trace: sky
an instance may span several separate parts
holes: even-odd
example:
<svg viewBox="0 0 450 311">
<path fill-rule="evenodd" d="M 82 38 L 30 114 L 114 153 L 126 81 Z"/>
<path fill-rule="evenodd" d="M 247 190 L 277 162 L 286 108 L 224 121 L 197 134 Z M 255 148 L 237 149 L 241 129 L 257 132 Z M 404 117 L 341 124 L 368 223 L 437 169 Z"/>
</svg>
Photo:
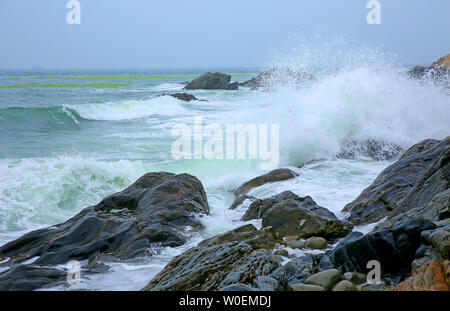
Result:
<svg viewBox="0 0 450 311">
<path fill-rule="evenodd" d="M 450 52 L 450 0 L 381 0 L 381 25 L 369 25 L 366 20 L 368 0 L 160 0 L 78 0 L 81 5 L 81 25 L 69 25 L 65 18 L 69 11 L 66 7 L 68 0 L 0 0 L 0 69 L 24 69 L 36 67 L 53 69 L 88 68 L 139 68 L 258 67 L 267 62 L 274 51 L 290 45 L 292 37 L 310 37 L 315 34 L 323 34 L 370 46 L 381 46 L 385 51 L 397 54 L 403 62 L 414 64 L 429 64 Z"/>
</svg>

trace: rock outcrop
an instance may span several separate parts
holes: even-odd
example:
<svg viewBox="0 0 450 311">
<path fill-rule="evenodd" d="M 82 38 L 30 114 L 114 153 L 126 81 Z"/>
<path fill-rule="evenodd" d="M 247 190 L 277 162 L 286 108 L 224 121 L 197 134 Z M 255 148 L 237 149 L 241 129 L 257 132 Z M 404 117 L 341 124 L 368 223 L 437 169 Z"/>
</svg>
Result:
<svg viewBox="0 0 450 311">
<path fill-rule="evenodd" d="M 429 66 L 423 67 L 425 66 L 416 66 L 407 73 L 414 78 L 421 79 L 428 78 L 440 80 L 443 78 L 448 78 L 450 74 L 450 54 L 447 55 L 434 62 Z"/>
<path fill-rule="evenodd" d="M 415 271 L 413 275 L 398 285 L 394 290 L 401 291 L 450 291 L 450 261 L 448 260 L 442 261 L 437 259 L 433 259 L 433 260 L 427 263 L 416 271 Z"/>
<path fill-rule="evenodd" d="M 186 85 L 185 89 L 191 90 L 196 89 L 219 90 L 237 90 L 238 86 L 237 82 L 230 83 L 231 79 L 230 75 L 218 72 L 214 73 L 208 72 L 198 77 Z"/>
<path fill-rule="evenodd" d="M 121 192 L 112 195 L 102 200 L 98 205 L 86 208 L 69 220 L 58 225 L 28 233 L 18 239 L 0 247 L 0 257 L 10 258 L 9 263 L 20 263 L 38 257 L 34 265 L 53 265 L 66 263 L 70 260 L 83 260 L 90 259 L 101 253 L 110 255 L 117 258 L 125 259 L 148 255 L 147 251 L 152 245 L 165 246 L 179 246 L 185 243 L 186 237 L 183 233 L 183 227 L 188 226 L 199 229 L 203 227 L 195 216 L 199 214 L 209 214 L 209 208 L 205 192 L 201 183 L 197 178 L 186 174 L 177 175 L 164 172 L 146 174 L 129 187 Z"/>
<path fill-rule="evenodd" d="M 265 88 L 269 89 L 275 85 L 291 85 L 293 84 L 299 86 L 316 81 L 316 77 L 309 73 L 303 71 L 297 70 L 293 70 L 289 68 L 274 68 L 269 70 L 261 72 L 256 76 L 249 80 L 238 84 L 243 87 L 247 87 L 253 89 Z"/>
<path fill-rule="evenodd" d="M 248 225 L 201 242 L 197 247 L 193 248 L 174 258 L 143 290 L 182 290 L 187 291 L 210 290 L 230 290 L 239 288 L 241 290 L 285 290 L 287 286 L 284 270 L 268 249 L 273 248 L 276 242 L 280 242 L 276 234 L 269 228 L 258 231 L 253 226 Z"/>
<path fill-rule="evenodd" d="M 254 178 L 246 182 L 239 186 L 235 192 L 236 197 L 238 197 L 246 194 L 252 189 L 264 185 L 264 184 L 282 181 L 294 178 L 298 176 L 298 174 L 291 170 L 286 168 L 282 168 L 280 169 L 276 169 L 265 174 Z"/>
<path fill-rule="evenodd" d="M 341 147 L 341 151 L 337 154 L 337 158 L 346 159 L 354 159 L 362 156 L 371 158 L 378 161 L 383 160 L 391 160 L 401 155 L 404 150 L 397 145 L 389 142 L 379 140 L 369 139 L 370 140 L 362 141 L 348 140 L 343 143 Z"/>
<path fill-rule="evenodd" d="M 448 217 L 449 213 L 449 195 L 448 191 L 450 182 L 450 137 L 443 140 L 425 140 L 413 146 L 403 154 L 401 158 L 381 172 L 372 184 L 367 188 L 352 202 L 346 205 L 343 211 L 349 213 L 348 220 L 358 225 L 376 222 L 386 217 L 392 222 L 386 224 L 391 225 L 396 222 L 421 216 L 434 221 Z"/>
</svg>

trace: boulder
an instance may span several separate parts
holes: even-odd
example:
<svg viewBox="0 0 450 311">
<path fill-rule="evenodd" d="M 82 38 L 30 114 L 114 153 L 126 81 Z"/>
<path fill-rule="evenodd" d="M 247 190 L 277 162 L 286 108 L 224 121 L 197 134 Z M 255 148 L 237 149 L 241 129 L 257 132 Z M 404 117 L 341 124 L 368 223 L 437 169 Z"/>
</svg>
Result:
<svg viewBox="0 0 450 311">
<path fill-rule="evenodd" d="M 314 285 L 319 286 L 323 288 L 327 291 L 332 289 L 334 285 L 338 283 L 341 279 L 342 281 L 342 276 L 340 272 L 336 269 L 330 269 L 315 274 L 309 277 L 305 280 L 305 284 Z"/>
<path fill-rule="evenodd" d="M 448 194 L 443 193 L 449 188 L 449 179 L 450 137 L 443 140 L 425 140 L 413 146 L 403 154 L 400 159 L 382 171 L 371 185 L 367 188 L 352 202 L 346 205 L 343 211 L 348 213 L 348 220 L 357 225 L 376 222 L 386 217 L 393 220 L 387 225 L 391 225 L 399 221 L 423 216 L 434 221 L 446 216 L 448 212 L 448 200 Z"/>
<path fill-rule="evenodd" d="M 293 292 L 294 291 L 325 291 L 323 287 L 315 285 L 301 284 L 292 284 L 290 286 Z"/>
<path fill-rule="evenodd" d="M 214 73 L 208 72 L 198 77 L 185 86 L 185 89 L 197 89 L 220 90 L 234 90 L 238 89 L 238 84 L 234 83 L 230 83 L 231 79 L 230 75 L 218 72 Z"/>
<path fill-rule="evenodd" d="M 274 251 L 274 253 L 272 254 L 281 256 L 285 257 L 289 257 L 289 252 L 285 249 L 281 249 Z"/>
<path fill-rule="evenodd" d="M 306 246 L 313 249 L 320 249 L 318 250 L 324 249 L 328 246 L 327 242 L 324 238 L 318 237 L 310 237 L 306 242 Z"/>
<path fill-rule="evenodd" d="M 0 274 L 0 291 L 31 291 L 36 289 L 40 289 L 50 284 L 67 284 L 66 280 L 67 272 L 59 269 L 47 267 L 42 267 L 34 265 L 18 265 Z"/>
<path fill-rule="evenodd" d="M 196 177 L 186 174 L 177 175 L 164 172 L 146 174 L 140 178 L 133 184 L 121 192 L 108 196 L 95 206 L 86 208 L 69 220 L 61 224 L 28 233 L 18 239 L 0 247 L 0 257 L 7 257 L 11 259 L 8 263 L 15 264 L 38 257 L 34 265 L 52 265 L 63 264 L 71 260 L 82 260 L 91 259 L 99 254 L 108 254 L 115 258 L 126 259 L 148 255 L 148 248 L 155 246 L 179 246 L 185 243 L 186 236 L 183 232 L 186 226 L 198 229 L 203 227 L 195 215 L 204 214 L 209 214 L 209 207 L 204 189 L 200 181 Z"/>
<path fill-rule="evenodd" d="M 286 245 L 294 249 L 301 249 L 305 247 L 305 242 L 298 240 L 288 240 L 284 243 L 286 243 Z"/>
<path fill-rule="evenodd" d="M 427 263 L 420 268 L 410 277 L 398 285 L 394 290 L 401 291 L 450 291 L 450 261 L 448 260 L 443 261 L 438 259 L 434 259 Z"/>
<path fill-rule="evenodd" d="M 201 100 L 195 97 L 194 95 L 186 93 L 176 93 L 172 94 L 163 94 L 159 96 L 170 96 L 180 100 L 188 102 L 193 101 L 207 101 L 205 100 Z"/>
<path fill-rule="evenodd" d="M 343 272 L 354 272 L 367 273 L 367 263 L 372 260 L 376 260 L 380 262 L 383 276 L 390 275 L 401 278 L 410 275 L 411 264 L 414 259 L 416 251 L 421 244 L 421 233 L 426 230 L 434 229 L 436 226 L 431 221 L 422 219 L 414 219 L 394 225 L 392 228 L 377 229 L 365 235 L 358 232 L 353 232 L 345 238 L 334 248 L 330 254 L 330 258 L 335 267 Z"/>
<path fill-rule="evenodd" d="M 297 177 L 298 174 L 289 169 L 285 168 L 276 169 L 266 174 L 257 177 L 250 180 L 246 182 L 240 186 L 238 188 L 235 192 L 236 197 L 247 194 L 251 189 L 261 186 L 265 184 L 280 181 L 286 180 Z"/>
<path fill-rule="evenodd" d="M 355 285 L 351 282 L 347 280 L 343 280 L 338 283 L 332 288 L 332 291 L 357 291 L 357 289 Z"/>
<path fill-rule="evenodd" d="M 260 247 L 265 244 L 266 248 L 275 247 L 276 236 L 269 230 L 255 231 L 248 228 L 244 232 L 250 232 L 254 234 L 246 239 L 240 237 L 235 241 L 229 241 L 234 238 L 224 239 L 223 235 L 204 241 L 195 247 L 174 258 L 143 290 L 159 291 L 164 290 L 204 291 L 213 290 L 227 290 L 238 287 L 244 290 L 287 290 L 287 284 L 284 269 L 269 251 Z M 254 242 L 258 235 L 263 236 L 262 242 Z M 271 247 L 264 241 L 269 241 Z"/>
<path fill-rule="evenodd" d="M 319 272 L 335 268 L 332 264 L 328 255 L 321 253 L 322 254 L 310 255 L 305 255 L 297 258 L 286 263 L 284 267 L 289 285 L 295 284 L 302 283 L 310 276 Z"/>
<path fill-rule="evenodd" d="M 365 274 L 356 272 L 347 272 L 343 274 L 343 279 L 351 282 L 356 285 L 358 285 L 363 284 L 367 282 L 367 277 Z"/>
<path fill-rule="evenodd" d="M 247 220 L 257 216 L 261 216 L 263 227 L 272 226 L 276 232 L 280 232 L 283 236 L 296 235 L 300 238 L 306 238 L 316 236 L 327 238 L 331 238 L 342 237 L 348 234 L 353 228 L 352 224 L 338 219 L 333 213 L 324 208 L 317 205 L 310 196 L 302 198 L 289 191 L 285 191 L 268 199 L 258 200 L 252 203 L 243 218 Z"/>
</svg>

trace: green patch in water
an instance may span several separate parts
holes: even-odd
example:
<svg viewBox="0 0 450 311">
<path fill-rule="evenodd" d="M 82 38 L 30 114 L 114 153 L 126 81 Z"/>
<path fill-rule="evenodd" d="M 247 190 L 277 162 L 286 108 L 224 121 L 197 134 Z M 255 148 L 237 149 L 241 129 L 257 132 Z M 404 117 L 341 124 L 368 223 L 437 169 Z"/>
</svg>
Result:
<svg viewBox="0 0 450 311">
<path fill-rule="evenodd" d="M 39 84 L 27 83 L 29 84 L 11 85 L 0 85 L 0 89 L 4 89 L 25 88 L 77 88 L 81 87 L 96 88 L 121 88 L 130 86 L 135 84 L 129 83 L 104 83 L 82 84 L 75 84 L 63 83 L 43 84 Z"/>
</svg>

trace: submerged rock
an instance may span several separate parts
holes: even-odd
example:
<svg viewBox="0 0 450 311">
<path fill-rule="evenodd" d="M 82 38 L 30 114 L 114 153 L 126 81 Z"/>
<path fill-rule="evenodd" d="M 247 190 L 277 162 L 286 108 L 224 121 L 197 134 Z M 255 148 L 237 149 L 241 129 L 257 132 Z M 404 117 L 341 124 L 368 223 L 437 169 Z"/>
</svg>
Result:
<svg viewBox="0 0 450 311">
<path fill-rule="evenodd" d="M 201 100 L 195 97 L 194 95 L 186 93 L 176 93 L 172 94 L 163 94 L 159 96 L 170 96 L 180 100 L 188 102 L 191 101 L 205 101 L 207 100 L 201 99 Z"/>
<path fill-rule="evenodd" d="M 0 257 L 7 257 L 11 259 L 10 263 L 20 263 L 38 257 L 34 265 L 53 265 L 66 263 L 70 260 L 83 260 L 90 259 L 99 254 L 107 254 L 116 258 L 125 259 L 148 255 L 148 250 L 153 246 L 179 246 L 185 243 L 186 239 L 183 231 L 186 226 L 199 229 L 203 226 L 195 216 L 199 214 L 209 214 L 209 208 L 205 192 L 201 183 L 196 177 L 186 174 L 177 175 L 164 172 L 146 174 L 126 189 L 102 200 L 98 205 L 86 208 L 69 220 L 61 224 L 28 233 L 18 239 L 0 247 Z"/>
<path fill-rule="evenodd" d="M 183 290 L 187 291 L 210 290 L 229 290 L 237 287 L 243 290 L 286 290 L 287 284 L 284 269 L 269 251 L 260 247 L 273 248 L 278 237 L 269 229 L 256 231 L 249 226 L 245 226 L 202 242 L 197 247 L 193 248 L 174 258 L 143 290 Z"/>
<path fill-rule="evenodd" d="M 354 272 L 367 273 L 367 263 L 372 260 L 380 261 L 382 273 L 395 276 L 404 277 L 409 275 L 411 271 L 411 264 L 421 243 L 421 235 L 422 231 L 433 229 L 436 227 L 431 221 L 422 219 L 415 219 L 394 225 L 392 228 L 387 228 L 375 230 L 365 235 L 358 232 L 353 232 L 345 238 L 334 248 L 330 254 L 330 258 L 335 267 L 343 272 Z"/>
<path fill-rule="evenodd" d="M 449 213 L 448 209 L 450 196 L 448 192 L 450 181 L 450 137 L 443 140 L 425 140 L 413 146 L 403 154 L 401 158 L 381 172 L 372 184 L 367 188 L 352 202 L 346 205 L 343 211 L 349 213 L 348 220 L 358 225 L 376 222 L 388 216 L 388 220 L 393 219 L 385 225 L 391 225 L 397 222 L 421 216 L 434 221 L 448 217 Z"/>
<path fill-rule="evenodd" d="M 221 90 L 238 90 L 238 84 L 234 83 L 230 84 L 231 76 L 227 74 L 217 72 L 213 73 L 208 72 L 198 77 L 185 86 L 185 89 L 205 89 L 214 90 L 212 89 Z"/>
<path fill-rule="evenodd" d="M 243 219 L 251 219 L 251 217 L 258 216 L 262 217 L 262 223 L 263 227 L 269 226 L 284 236 L 296 235 L 300 238 L 306 238 L 314 236 L 322 237 L 331 239 L 344 236 L 351 232 L 353 227 L 351 223 L 338 219 L 333 213 L 324 208 L 317 205 L 312 198 L 308 196 L 303 198 L 299 197 L 290 191 L 286 191 L 268 199 L 258 200 L 252 203 L 249 208 Z"/>
<path fill-rule="evenodd" d="M 282 181 L 294 178 L 298 176 L 298 174 L 291 170 L 286 168 L 280 168 L 282 169 L 277 169 L 265 174 L 252 179 L 246 182 L 240 186 L 238 188 L 235 192 L 236 197 L 238 197 L 246 194 L 252 189 L 263 185 L 269 183 L 275 182 Z"/>
</svg>

